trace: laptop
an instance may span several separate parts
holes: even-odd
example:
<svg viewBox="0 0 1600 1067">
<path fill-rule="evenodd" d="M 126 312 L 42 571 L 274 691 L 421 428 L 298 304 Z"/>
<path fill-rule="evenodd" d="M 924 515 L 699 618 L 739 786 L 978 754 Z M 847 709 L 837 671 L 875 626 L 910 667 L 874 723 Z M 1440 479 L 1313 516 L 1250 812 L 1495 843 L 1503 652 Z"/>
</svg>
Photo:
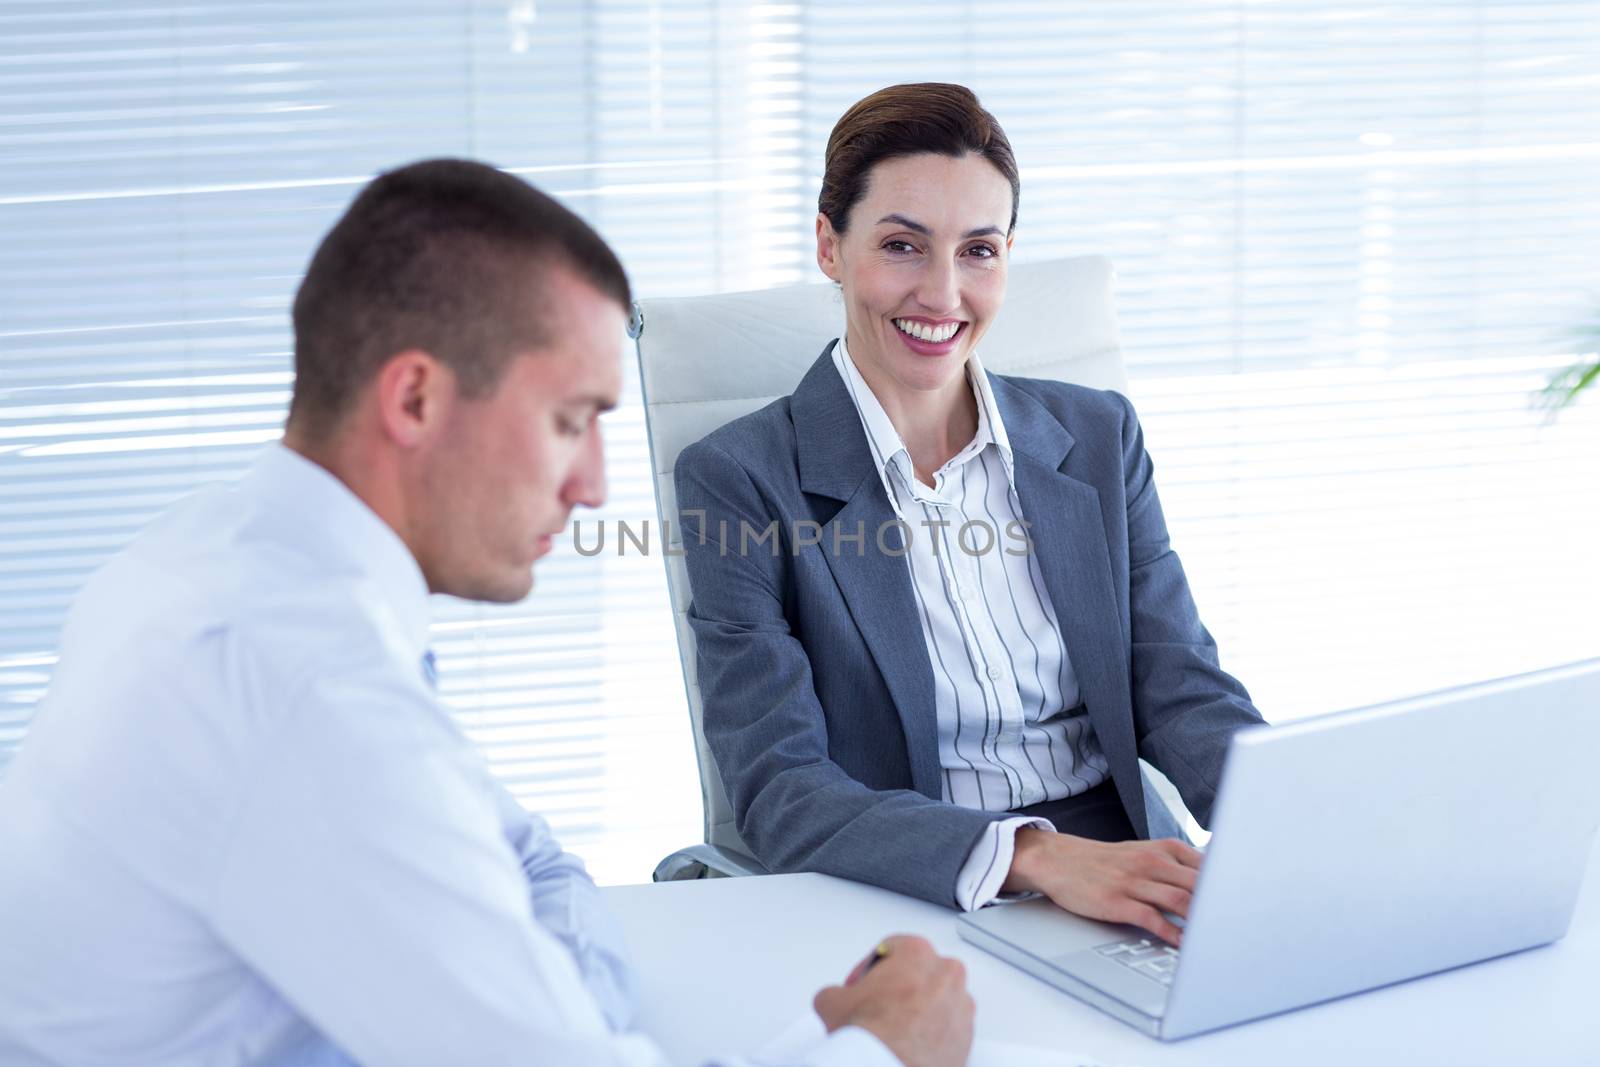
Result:
<svg viewBox="0 0 1600 1067">
<path fill-rule="evenodd" d="M 1567 932 L 1600 818 L 1600 663 L 1599 659 L 1277 726 L 1247 728 L 1233 737 L 1213 815 L 1213 832 L 1188 918 L 1181 952 L 1140 930 L 1079 918 L 1042 899 L 996 906 L 959 917 L 962 938 L 1154 1037 L 1173 1040 L 1552 942 Z"/>
</svg>

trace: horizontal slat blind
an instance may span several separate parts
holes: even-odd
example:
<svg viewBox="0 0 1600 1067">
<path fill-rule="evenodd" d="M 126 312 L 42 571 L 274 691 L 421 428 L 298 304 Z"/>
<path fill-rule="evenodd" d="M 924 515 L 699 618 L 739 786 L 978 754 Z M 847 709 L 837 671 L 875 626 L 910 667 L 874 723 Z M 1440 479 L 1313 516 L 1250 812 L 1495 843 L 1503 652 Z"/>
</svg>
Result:
<svg viewBox="0 0 1600 1067">
<path fill-rule="evenodd" d="M 1018 258 L 1101 252 L 1117 262 L 1125 349 L 1175 539 L 1224 656 L 1275 719 L 1600 652 L 1600 572 L 1589 563 L 1600 529 L 1600 400 L 1548 422 L 1529 398 L 1579 347 L 1572 333 L 1600 291 L 1600 0 L 1353 4 L 1130 0 L 1116 5 L 1053 2 L 745 3 L 660 0 L 146 3 L 11 2 L 0 9 L 0 775 L 50 677 L 59 620 L 84 577 L 158 512 L 198 485 L 236 475 L 279 430 L 291 383 L 286 306 L 316 240 L 373 172 L 419 156 L 467 153 L 513 169 L 565 199 L 617 245 L 641 293 L 664 296 L 817 280 L 810 235 L 825 136 L 848 103 L 895 80 L 956 80 L 972 85 L 1009 130 L 1024 172 Z M 660 558 L 617 553 L 616 521 L 638 526 L 654 512 L 637 387 L 606 424 L 612 501 L 585 521 L 585 544 L 606 519 L 607 550 L 585 558 L 567 540 L 541 568 L 533 600 L 510 608 L 440 602 L 436 632 L 445 695 L 507 783 L 612 881 L 642 879 L 659 855 L 699 834 L 697 791 Z"/>
<path fill-rule="evenodd" d="M 1175 539 L 1225 660 L 1248 684 L 1269 718 L 1282 719 L 1600 653 L 1600 573 L 1591 562 L 1600 531 L 1600 401 L 1591 400 L 1551 424 L 1530 400 L 1548 378 L 1582 351 L 1573 329 L 1600 308 L 1600 3 L 1378 4 L 1135 2 L 1116 5 L 1029 3 L 915 5 L 806 4 L 795 22 L 807 72 L 806 158 L 817 161 L 836 115 L 866 92 L 893 81 L 958 80 L 971 85 L 1008 130 L 1024 173 L 1017 257 L 1103 252 L 1116 261 L 1125 352 Z"/>
<path fill-rule="evenodd" d="M 617 242 L 642 288 L 662 277 L 696 291 L 721 284 L 709 258 L 685 270 L 678 261 L 716 195 L 694 186 L 718 165 L 704 56 L 712 22 L 708 4 L 663 11 L 644 4 L 412 2 L 404 3 L 11 3 L 0 9 L 0 605 L 0 766 L 21 738 L 54 664 L 55 631 L 82 580 L 156 514 L 201 484 L 236 476 L 280 430 L 292 382 L 287 306 L 315 242 L 374 172 L 425 155 L 473 155 L 504 165 L 560 195 Z M 504 781 L 611 881 L 646 879 L 655 858 L 699 836 L 698 790 L 660 562 L 657 558 L 588 559 L 563 546 L 539 569 L 537 597 L 505 609 L 440 600 L 435 635 L 445 695 Z M 603 517 L 646 516 L 653 507 L 637 387 L 606 424 L 613 493 Z M 665 50 L 654 82 L 629 57 L 652 32 Z M 678 202 L 676 231 L 656 232 L 646 224 L 664 197 Z M 650 99 L 670 102 L 652 119 Z"/>
</svg>

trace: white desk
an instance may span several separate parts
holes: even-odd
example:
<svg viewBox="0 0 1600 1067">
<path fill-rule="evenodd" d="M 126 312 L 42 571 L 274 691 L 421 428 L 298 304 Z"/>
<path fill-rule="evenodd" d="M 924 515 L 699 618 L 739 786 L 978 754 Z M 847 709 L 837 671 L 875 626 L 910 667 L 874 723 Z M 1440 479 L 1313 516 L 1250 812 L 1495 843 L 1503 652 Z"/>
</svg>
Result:
<svg viewBox="0 0 1600 1067">
<path fill-rule="evenodd" d="M 927 937 L 942 953 L 963 959 L 978 1008 L 977 1033 L 992 1040 L 1071 1049 L 1118 1067 L 1163 1064 L 1290 1067 L 1396 1065 L 1595 1067 L 1600 1064 L 1600 853 L 1596 848 L 1569 936 L 1556 944 L 1168 1045 L 1143 1035 L 958 939 L 954 912 L 866 886 L 813 874 L 612 887 L 603 891 L 629 938 L 643 980 L 644 1026 L 678 1063 L 696 1065 L 717 1052 L 752 1051 L 808 1009 L 815 990 L 838 980 L 888 932 L 910 932 Z"/>
</svg>

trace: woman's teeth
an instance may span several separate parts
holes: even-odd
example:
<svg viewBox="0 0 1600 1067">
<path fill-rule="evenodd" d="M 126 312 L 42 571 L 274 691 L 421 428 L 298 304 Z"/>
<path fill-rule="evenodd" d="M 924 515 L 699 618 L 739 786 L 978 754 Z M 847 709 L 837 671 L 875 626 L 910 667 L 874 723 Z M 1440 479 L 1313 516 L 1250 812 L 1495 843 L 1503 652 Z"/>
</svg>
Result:
<svg viewBox="0 0 1600 1067">
<path fill-rule="evenodd" d="M 940 343 L 947 341 L 960 329 L 961 323 L 949 323 L 933 326 L 907 319 L 897 319 L 893 322 L 900 330 L 908 335 L 925 342 Z"/>
</svg>

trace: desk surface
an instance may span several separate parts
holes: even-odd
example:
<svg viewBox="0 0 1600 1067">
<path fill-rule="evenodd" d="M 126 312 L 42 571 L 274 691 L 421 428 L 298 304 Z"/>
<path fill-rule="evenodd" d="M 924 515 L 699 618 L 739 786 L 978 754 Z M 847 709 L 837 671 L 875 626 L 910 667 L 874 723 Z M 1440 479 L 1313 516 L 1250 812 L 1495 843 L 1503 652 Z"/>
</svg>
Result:
<svg viewBox="0 0 1600 1067">
<path fill-rule="evenodd" d="M 1171 1044 L 1157 1042 L 958 939 L 954 912 L 852 882 L 811 874 L 613 887 L 603 890 L 629 938 L 643 982 L 644 1025 L 677 1063 L 696 1064 L 717 1053 L 749 1052 L 795 1021 L 821 986 L 838 981 L 885 933 L 908 932 L 926 936 L 942 953 L 963 959 L 978 1008 L 977 1033 L 988 1039 L 1081 1052 L 1109 1065 L 1169 1064 L 1290 1067 L 1394 1065 L 1600 1065 L 1600 852 L 1596 847 L 1569 935 L 1555 944 Z"/>
</svg>

